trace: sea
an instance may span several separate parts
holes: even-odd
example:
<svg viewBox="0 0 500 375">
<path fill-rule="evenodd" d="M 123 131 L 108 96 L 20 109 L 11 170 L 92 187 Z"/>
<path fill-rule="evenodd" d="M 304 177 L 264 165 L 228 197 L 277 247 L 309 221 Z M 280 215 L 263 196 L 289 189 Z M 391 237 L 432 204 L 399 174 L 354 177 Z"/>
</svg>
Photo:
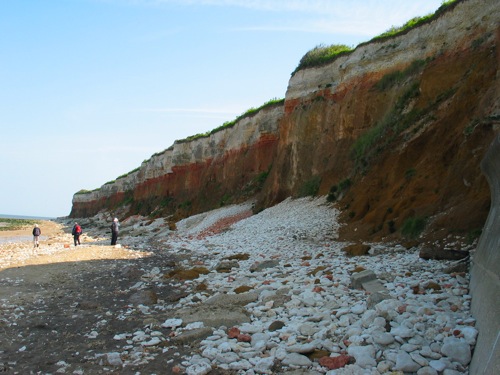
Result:
<svg viewBox="0 0 500 375">
<path fill-rule="evenodd" d="M 0 214 L 0 219 L 4 218 L 5 219 L 17 219 L 36 220 L 51 220 L 55 219 L 54 217 L 50 217 L 34 216 L 26 216 L 16 215 Z"/>
</svg>

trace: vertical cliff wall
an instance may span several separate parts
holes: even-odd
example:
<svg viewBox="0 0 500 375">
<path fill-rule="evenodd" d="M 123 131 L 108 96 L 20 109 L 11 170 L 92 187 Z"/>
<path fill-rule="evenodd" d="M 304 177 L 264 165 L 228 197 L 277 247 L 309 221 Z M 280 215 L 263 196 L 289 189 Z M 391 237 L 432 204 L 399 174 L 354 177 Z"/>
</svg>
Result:
<svg viewBox="0 0 500 375">
<path fill-rule="evenodd" d="M 173 146 L 162 152 L 154 155 L 137 170 L 105 185 L 94 191 L 74 194 L 71 217 L 85 217 L 94 215 L 101 210 L 125 210 L 129 214 L 140 214 L 156 216 L 167 216 L 172 215 L 180 217 L 215 208 L 229 202 L 237 202 L 251 198 L 257 194 L 274 160 L 279 132 L 279 123 L 283 114 L 283 105 L 278 102 L 238 121 L 233 126 L 222 129 L 210 135 L 182 141 L 176 141 Z"/>
<path fill-rule="evenodd" d="M 291 195 L 298 195 L 308 186 L 319 183 L 319 194 L 325 194 L 336 189 L 345 222 L 341 235 L 346 239 L 379 238 L 398 235 L 401 227 L 410 218 L 423 219 L 427 224 L 427 237 L 441 238 L 453 233 L 465 234 L 480 231 L 489 209 L 489 192 L 486 181 L 480 170 L 479 164 L 489 144 L 498 130 L 498 43 L 499 8 L 497 1 L 462 1 L 440 17 L 401 36 L 367 44 L 325 66 L 301 70 L 291 78 L 288 88 L 276 159 L 259 205 L 266 206 Z"/>
</svg>

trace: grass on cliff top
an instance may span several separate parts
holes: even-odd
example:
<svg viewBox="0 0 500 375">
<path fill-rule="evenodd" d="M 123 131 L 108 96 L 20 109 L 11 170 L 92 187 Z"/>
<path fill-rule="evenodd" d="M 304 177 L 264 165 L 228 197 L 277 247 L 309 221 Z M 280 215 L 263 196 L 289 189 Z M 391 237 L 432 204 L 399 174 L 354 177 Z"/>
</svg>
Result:
<svg viewBox="0 0 500 375">
<path fill-rule="evenodd" d="M 256 115 L 257 113 L 266 108 L 282 105 L 284 104 L 284 99 L 273 98 L 265 103 L 261 106 L 257 108 L 251 108 L 235 119 L 234 120 L 225 122 L 220 126 L 210 131 L 205 133 L 201 133 L 176 141 L 176 143 L 183 143 L 191 141 L 196 139 L 208 137 L 213 134 L 225 129 L 232 127 L 242 119 Z"/>
<path fill-rule="evenodd" d="M 234 120 L 225 122 L 220 126 L 210 131 L 205 133 L 201 133 L 176 141 L 176 143 L 184 143 L 192 141 L 201 138 L 205 138 L 227 128 L 233 127 L 237 122 L 245 118 L 250 117 L 255 115 L 259 112 L 264 109 L 282 105 L 284 104 L 285 99 L 273 98 L 265 103 L 261 106 L 257 108 L 251 108 L 235 119 Z M 118 180 L 126 177 L 133 173 L 138 171 L 141 168 L 139 167 L 118 177 L 114 180 L 108 181 L 103 185 L 109 185 L 114 183 Z M 164 153 L 168 150 L 172 150 L 174 146 L 170 146 L 170 147 L 160 152 L 153 154 L 150 159 L 144 160 L 142 164 L 146 163 L 154 157 L 160 155 Z M 96 191 L 101 190 L 98 188 L 93 190 L 89 190 L 83 189 L 74 194 L 76 195 L 87 194 Z"/>
<path fill-rule="evenodd" d="M 368 44 L 377 41 L 383 41 L 404 34 L 417 27 L 430 22 L 435 19 L 436 19 L 446 11 L 453 8 L 455 5 L 464 0 L 445 0 L 439 8 L 433 13 L 419 17 L 414 17 L 401 26 L 392 26 L 390 29 L 366 42 L 360 43 L 357 47 L 353 48 L 346 46 L 346 45 L 334 44 L 328 46 L 320 45 L 315 47 L 303 56 L 298 65 L 291 75 L 294 76 L 298 71 L 309 68 L 322 66 L 332 62 L 339 57 L 350 53 L 360 46 Z"/>
<path fill-rule="evenodd" d="M 340 56 L 350 53 L 354 49 L 346 45 L 340 44 L 333 44 L 328 46 L 323 45 L 319 45 L 315 47 L 311 50 L 306 53 L 301 59 L 298 66 L 292 74 L 292 76 L 298 71 L 306 68 L 324 65 L 334 60 Z"/>
</svg>

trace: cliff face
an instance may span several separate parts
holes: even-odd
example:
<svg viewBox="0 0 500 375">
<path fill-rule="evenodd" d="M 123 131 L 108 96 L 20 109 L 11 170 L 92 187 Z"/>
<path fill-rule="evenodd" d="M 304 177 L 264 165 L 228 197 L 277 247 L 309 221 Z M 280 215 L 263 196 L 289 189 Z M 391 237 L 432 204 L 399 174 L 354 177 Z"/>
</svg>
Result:
<svg viewBox="0 0 500 375">
<path fill-rule="evenodd" d="M 153 155 L 150 160 L 143 163 L 138 170 L 107 184 L 94 191 L 82 194 L 78 193 L 74 195 L 71 217 L 84 217 L 91 216 L 102 210 L 127 210 L 129 214 L 159 215 L 179 217 L 219 207 L 228 200 L 236 202 L 248 199 L 257 193 L 274 160 L 279 132 L 279 122 L 283 116 L 283 105 L 275 105 L 260 111 L 252 116 L 243 118 L 232 127 L 221 130 L 207 137 L 196 138 L 190 141 L 176 141 L 173 146 L 161 153 Z"/>
<path fill-rule="evenodd" d="M 345 239 L 377 238 L 398 234 L 404 223 L 411 219 L 427 221 L 429 237 L 442 237 L 450 233 L 474 232 L 482 227 L 489 208 L 489 189 L 478 165 L 498 128 L 500 117 L 498 72 L 499 14 L 498 3 L 494 1 L 463 1 L 439 18 L 399 37 L 358 47 L 352 54 L 339 58 L 328 66 L 300 71 L 291 78 L 287 92 L 276 165 L 269 178 L 261 205 L 265 206 L 290 194 L 297 194 L 309 183 L 320 181 L 319 193 L 325 194 L 336 185 L 346 224 L 342 234 Z M 341 185 L 350 187 L 339 192 Z"/>
<path fill-rule="evenodd" d="M 154 156 L 133 173 L 92 193 L 74 195 L 71 217 L 91 216 L 99 211 L 126 207 L 130 214 L 137 213 L 180 217 L 252 197 L 257 199 L 257 209 L 272 205 L 287 197 L 314 193 L 334 195 L 343 212 L 345 224 L 342 235 L 346 239 L 394 237 L 409 219 L 425 221 L 429 238 L 442 238 L 451 233 L 465 234 L 481 228 L 488 213 L 490 199 L 488 186 L 478 165 L 499 128 L 500 113 L 498 73 L 500 30 L 500 11 L 496 0 L 461 0 L 438 18 L 403 35 L 358 46 L 352 53 L 340 57 L 324 66 L 299 70 L 291 78 L 283 105 L 266 109 L 208 137 L 175 144 L 169 150 Z"/>
</svg>

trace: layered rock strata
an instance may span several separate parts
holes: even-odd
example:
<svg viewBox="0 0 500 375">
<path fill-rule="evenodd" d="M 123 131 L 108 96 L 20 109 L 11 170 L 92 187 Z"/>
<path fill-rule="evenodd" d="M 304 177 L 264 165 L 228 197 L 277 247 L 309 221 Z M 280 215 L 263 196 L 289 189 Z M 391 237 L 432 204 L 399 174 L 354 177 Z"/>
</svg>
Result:
<svg viewBox="0 0 500 375">
<path fill-rule="evenodd" d="M 500 12 L 497 1 L 459 0 L 441 14 L 399 36 L 371 41 L 323 66 L 298 70 L 291 77 L 283 105 L 265 109 L 209 136 L 178 142 L 141 165 L 139 169 L 93 192 L 74 195 L 71 217 L 90 216 L 101 210 L 113 211 L 125 207 L 124 215 L 138 213 L 156 216 L 173 216 L 173 220 L 233 202 L 256 197 L 256 210 L 273 205 L 290 196 L 330 193 L 338 201 L 346 223 L 340 235 L 346 239 L 370 238 L 377 239 L 400 235 L 408 220 L 425 221 L 427 238 L 443 238 L 452 233 L 472 236 L 482 228 L 489 209 L 490 195 L 487 182 L 480 170 L 479 163 L 498 130 L 500 115 L 498 94 L 498 55 Z"/>
<path fill-rule="evenodd" d="M 283 114 L 283 106 L 279 104 L 264 109 L 253 115 L 239 120 L 234 126 L 223 129 L 212 134 L 185 141 L 176 141 L 173 146 L 153 156 L 136 170 L 92 192 L 74 194 L 71 217 L 85 217 L 94 215 L 101 210 L 112 210 L 124 205 L 130 207 L 129 213 L 165 215 L 180 211 L 183 216 L 196 212 L 200 212 L 222 205 L 225 199 L 233 198 L 237 200 L 246 199 L 254 195 L 261 185 L 262 177 L 267 175 L 274 159 L 279 132 L 279 123 Z"/>
</svg>

